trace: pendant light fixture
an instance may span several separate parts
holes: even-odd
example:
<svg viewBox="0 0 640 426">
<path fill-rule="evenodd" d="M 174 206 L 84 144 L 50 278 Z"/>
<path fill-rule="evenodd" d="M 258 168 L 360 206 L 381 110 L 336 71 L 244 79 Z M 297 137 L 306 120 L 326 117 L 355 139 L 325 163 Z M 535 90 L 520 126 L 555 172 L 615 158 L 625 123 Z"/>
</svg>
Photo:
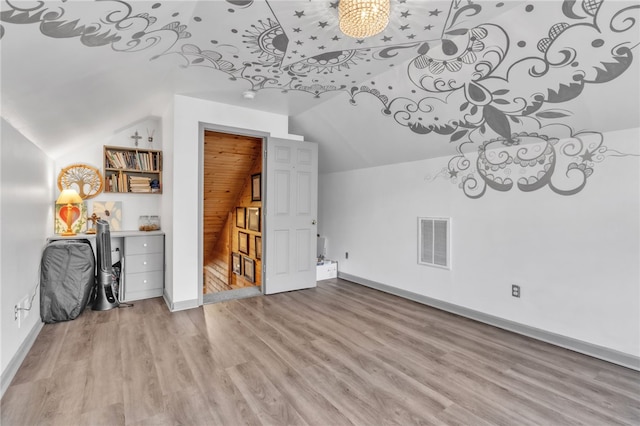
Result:
<svg viewBox="0 0 640 426">
<path fill-rule="evenodd" d="M 385 29 L 389 21 L 390 5 L 390 0 L 340 0 L 338 9 L 339 13 L 339 27 L 344 34 L 351 37 L 359 39 L 370 37 L 379 33 Z"/>
</svg>

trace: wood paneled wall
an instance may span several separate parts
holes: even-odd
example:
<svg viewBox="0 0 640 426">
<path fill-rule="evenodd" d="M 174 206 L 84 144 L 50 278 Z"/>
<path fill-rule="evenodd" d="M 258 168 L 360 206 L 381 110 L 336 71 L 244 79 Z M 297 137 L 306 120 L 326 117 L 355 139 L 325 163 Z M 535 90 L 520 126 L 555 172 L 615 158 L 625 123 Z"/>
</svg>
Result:
<svg viewBox="0 0 640 426">
<path fill-rule="evenodd" d="M 235 226 L 235 206 L 261 206 L 260 202 L 251 203 L 251 174 L 260 173 L 262 166 L 262 139 L 207 131 L 204 137 L 204 180 L 203 184 L 204 200 L 203 224 L 204 292 L 207 293 L 248 286 L 260 285 L 260 263 L 256 261 L 256 283 L 250 283 L 240 277 L 236 277 L 231 271 L 231 251 L 237 251 L 237 230 Z M 255 241 L 250 241 L 250 256 L 255 259 Z M 244 230 L 253 235 L 253 231 Z"/>
<path fill-rule="evenodd" d="M 262 218 L 263 214 L 261 201 L 251 201 L 251 174 L 261 173 L 262 167 L 261 157 L 259 157 L 246 180 L 236 207 L 260 207 L 261 221 L 260 232 L 251 231 L 247 228 L 240 228 L 236 227 L 236 214 L 234 206 L 233 215 L 231 237 L 231 243 L 232 251 L 239 253 L 243 256 L 251 258 L 255 261 L 255 283 L 248 282 L 242 275 L 231 274 L 231 287 L 236 288 L 261 285 L 261 275 L 262 261 L 256 259 L 256 255 L 255 236 L 262 236 Z M 238 243 L 238 232 L 243 232 L 249 234 L 249 254 L 243 254 L 239 252 Z"/>
</svg>

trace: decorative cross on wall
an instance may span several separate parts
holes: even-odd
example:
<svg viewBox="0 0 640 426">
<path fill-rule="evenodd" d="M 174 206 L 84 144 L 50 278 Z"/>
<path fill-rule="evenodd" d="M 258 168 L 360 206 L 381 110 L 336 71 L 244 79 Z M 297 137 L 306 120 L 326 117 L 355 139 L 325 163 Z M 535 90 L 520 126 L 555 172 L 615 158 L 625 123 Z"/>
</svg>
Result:
<svg viewBox="0 0 640 426">
<path fill-rule="evenodd" d="M 143 138 L 138 134 L 137 130 L 136 130 L 134 135 L 130 137 L 135 140 L 135 146 L 138 146 L 138 140 Z"/>
</svg>

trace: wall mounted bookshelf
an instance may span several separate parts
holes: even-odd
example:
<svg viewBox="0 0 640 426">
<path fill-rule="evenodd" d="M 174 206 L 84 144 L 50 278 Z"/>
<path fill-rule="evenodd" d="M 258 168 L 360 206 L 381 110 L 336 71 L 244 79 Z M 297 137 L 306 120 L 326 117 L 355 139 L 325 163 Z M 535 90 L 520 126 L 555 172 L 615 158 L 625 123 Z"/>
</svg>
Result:
<svg viewBox="0 0 640 426">
<path fill-rule="evenodd" d="M 104 192 L 111 193 L 162 193 L 162 151 L 124 147 L 104 146 L 103 150 L 104 176 L 105 181 Z"/>
</svg>

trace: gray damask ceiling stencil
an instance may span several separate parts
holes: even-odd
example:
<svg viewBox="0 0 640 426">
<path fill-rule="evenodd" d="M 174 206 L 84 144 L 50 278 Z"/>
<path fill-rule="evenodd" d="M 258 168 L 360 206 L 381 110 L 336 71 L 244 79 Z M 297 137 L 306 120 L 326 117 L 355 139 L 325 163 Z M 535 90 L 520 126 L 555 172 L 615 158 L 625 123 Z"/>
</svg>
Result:
<svg viewBox="0 0 640 426">
<path fill-rule="evenodd" d="M 327 101 L 347 104 L 355 111 L 362 102 L 379 104 L 379 117 L 401 134 L 420 135 L 428 145 L 434 136 L 445 137 L 458 148 L 447 169 L 436 174 L 458 184 L 467 196 L 474 198 L 484 195 L 487 188 L 507 192 L 515 186 L 525 192 L 547 187 L 558 194 L 571 195 L 583 189 L 596 164 L 615 152 L 606 146 L 600 129 L 573 129 L 568 123 L 577 112 L 571 108 L 589 86 L 606 85 L 624 75 L 632 64 L 640 40 L 639 3 L 608 0 L 503 1 L 434 0 L 430 1 L 392 0 L 390 27 L 376 36 L 361 41 L 341 34 L 337 24 L 337 1 L 256 1 L 252 0 L 186 1 L 4 1 L 0 15 L 0 39 L 4 41 L 17 27 L 36 27 L 42 36 L 68 44 L 73 41 L 84 49 L 109 49 L 114 53 L 146 59 L 152 67 L 173 67 L 176 71 L 198 69 L 209 71 L 212 79 L 223 76 L 241 91 L 247 88 L 260 93 L 299 94 L 306 97 L 303 111 Z"/>
</svg>

